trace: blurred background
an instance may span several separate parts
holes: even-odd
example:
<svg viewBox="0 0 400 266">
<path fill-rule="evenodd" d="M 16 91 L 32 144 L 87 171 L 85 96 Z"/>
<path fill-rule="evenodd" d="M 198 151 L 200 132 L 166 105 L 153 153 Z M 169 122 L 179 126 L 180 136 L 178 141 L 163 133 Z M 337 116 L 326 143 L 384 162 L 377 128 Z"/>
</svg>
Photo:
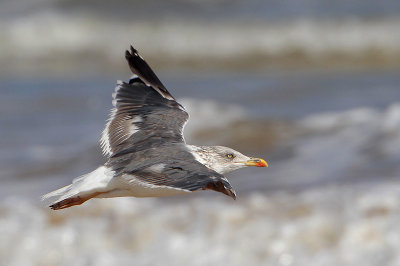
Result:
<svg viewBox="0 0 400 266">
<path fill-rule="evenodd" d="M 1 0 L 0 9 L 0 265 L 162 265 L 274 265 L 400 265 L 400 89 L 400 2 L 395 0 L 342 0 L 338 1 L 320 0 L 267 1 L 255 0 L 153 0 L 147 1 Z M 267 169 L 251 168 L 240 170 L 228 176 L 238 195 L 237 201 L 213 192 L 203 192 L 185 196 L 162 199 L 121 199 L 91 200 L 84 205 L 61 211 L 51 211 L 40 202 L 40 195 L 70 183 L 73 178 L 93 170 L 105 161 L 97 144 L 111 106 L 111 96 L 117 80 L 127 80 L 131 75 L 124 58 L 124 52 L 131 43 L 135 46 L 174 96 L 186 107 L 192 117 L 185 131 L 188 143 L 229 146 L 249 155 L 265 158 L 271 166 Z"/>
</svg>

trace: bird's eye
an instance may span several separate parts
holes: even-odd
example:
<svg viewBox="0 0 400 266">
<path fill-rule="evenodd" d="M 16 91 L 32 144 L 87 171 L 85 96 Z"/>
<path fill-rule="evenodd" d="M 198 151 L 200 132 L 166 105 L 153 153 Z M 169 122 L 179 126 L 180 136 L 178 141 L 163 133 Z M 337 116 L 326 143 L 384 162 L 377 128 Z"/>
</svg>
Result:
<svg viewBox="0 0 400 266">
<path fill-rule="evenodd" d="M 229 159 L 235 158 L 234 157 L 234 155 L 230 153 L 225 156 Z"/>
</svg>

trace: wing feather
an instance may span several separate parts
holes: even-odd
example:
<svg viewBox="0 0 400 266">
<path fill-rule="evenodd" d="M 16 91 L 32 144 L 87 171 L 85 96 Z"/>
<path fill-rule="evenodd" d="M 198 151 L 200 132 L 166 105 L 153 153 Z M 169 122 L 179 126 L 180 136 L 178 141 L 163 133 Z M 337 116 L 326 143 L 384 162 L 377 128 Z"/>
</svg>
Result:
<svg viewBox="0 0 400 266">
<path fill-rule="evenodd" d="M 170 100 L 174 100 L 174 98 L 168 91 L 153 71 L 147 63 L 138 53 L 136 49 L 130 46 L 130 51 L 127 50 L 125 53 L 125 57 L 129 64 L 131 71 L 139 77 L 143 82 L 152 87 L 160 93 L 164 97 Z"/>
<path fill-rule="evenodd" d="M 135 75 L 130 79 L 129 84 L 118 80 L 113 97 L 113 108 L 101 137 L 100 143 L 104 154 L 110 157 L 136 151 L 153 147 L 166 143 L 175 143 L 184 142 L 183 132 L 183 128 L 189 116 L 182 106 L 178 103 L 174 99 L 148 65 L 132 46 L 130 52 L 126 51 L 126 57 L 131 68 Z"/>
<path fill-rule="evenodd" d="M 129 172 L 142 182 L 157 186 L 164 186 L 191 191 L 210 189 L 223 193 L 235 199 L 236 197 L 236 193 L 227 179 L 222 175 L 195 161 L 190 160 L 186 161 L 175 161 L 164 164 L 163 168 L 155 172 L 151 166 L 143 169 L 139 169 Z"/>
</svg>

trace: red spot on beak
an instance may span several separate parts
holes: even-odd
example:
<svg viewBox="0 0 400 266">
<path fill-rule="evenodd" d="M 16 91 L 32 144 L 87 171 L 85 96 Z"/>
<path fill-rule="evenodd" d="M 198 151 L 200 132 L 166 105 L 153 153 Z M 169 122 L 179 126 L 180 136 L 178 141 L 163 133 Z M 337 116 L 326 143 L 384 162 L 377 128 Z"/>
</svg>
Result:
<svg viewBox="0 0 400 266">
<path fill-rule="evenodd" d="M 259 162 L 255 165 L 258 167 L 266 167 L 266 164 L 261 162 Z"/>
</svg>

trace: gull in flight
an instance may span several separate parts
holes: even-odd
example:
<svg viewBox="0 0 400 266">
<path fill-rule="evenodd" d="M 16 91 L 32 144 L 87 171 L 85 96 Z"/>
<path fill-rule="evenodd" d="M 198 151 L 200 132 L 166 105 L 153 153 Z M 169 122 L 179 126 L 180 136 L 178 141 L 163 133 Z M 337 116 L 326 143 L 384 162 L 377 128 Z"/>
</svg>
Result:
<svg viewBox="0 0 400 266">
<path fill-rule="evenodd" d="M 113 108 L 101 138 L 101 145 L 104 154 L 108 159 L 106 163 L 92 172 L 77 178 L 71 184 L 42 196 L 44 200 L 52 200 L 51 209 L 58 210 L 81 204 L 92 198 L 133 197 L 161 197 L 194 192 L 200 190 L 212 190 L 223 193 L 236 200 L 236 193 L 224 175 L 238 169 L 248 166 L 267 167 L 268 165 L 263 159 L 250 157 L 230 148 L 221 146 L 197 146 L 186 144 L 183 135 L 183 129 L 189 117 L 183 106 L 177 102 L 137 51 L 131 46 L 130 51 L 126 51 L 125 57 L 134 76 L 127 82 L 118 81 L 113 96 Z"/>
</svg>

